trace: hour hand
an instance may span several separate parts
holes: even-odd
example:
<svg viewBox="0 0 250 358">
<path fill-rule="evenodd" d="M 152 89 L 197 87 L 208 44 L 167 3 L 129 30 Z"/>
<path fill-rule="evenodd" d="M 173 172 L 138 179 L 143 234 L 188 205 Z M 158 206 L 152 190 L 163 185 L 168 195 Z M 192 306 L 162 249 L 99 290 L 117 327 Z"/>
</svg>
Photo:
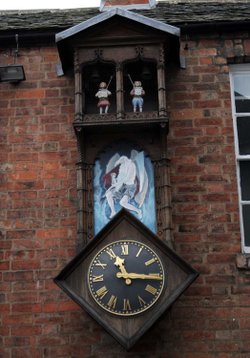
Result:
<svg viewBox="0 0 250 358">
<path fill-rule="evenodd" d="M 125 268 L 124 263 L 125 260 L 120 258 L 119 256 L 116 256 L 116 261 L 115 259 L 114 266 L 115 264 L 118 268 L 119 266 L 120 272 L 118 272 L 116 276 L 121 275 L 119 278 L 123 278 L 125 279 L 125 283 L 128 285 L 130 285 L 132 281 L 131 280 L 128 276 L 128 274 Z"/>
<path fill-rule="evenodd" d="M 162 278 L 160 274 L 156 273 L 145 274 L 131 273 L 126 273 L 125 276 L 122 272 L 118 272 L 117 275 L 118 278 L 122 278 L 137 279 L 147 279 L 158 280 L 162 280 Z"/>
<path fill-rule="evenodd" d="M 124 266 L 124 259 L 122 259 L 118 256 L 116 256 L 116 261 L 115 259 L 114 266 L 115 264 L 118 268 L 119 267 L 120 270 L 123 275 L 126 275 L 127 273 L 127 272 Z"/>
</svg>

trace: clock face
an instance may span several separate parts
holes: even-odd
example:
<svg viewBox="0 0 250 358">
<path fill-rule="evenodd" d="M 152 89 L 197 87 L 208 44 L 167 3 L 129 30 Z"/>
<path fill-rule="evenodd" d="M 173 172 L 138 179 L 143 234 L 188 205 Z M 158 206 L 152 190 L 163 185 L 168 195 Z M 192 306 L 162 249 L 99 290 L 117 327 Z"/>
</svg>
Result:
<svg viewBox="0 0 250 358">
<path fill-rule="evenodd" d="M 128 239 L 114 242 L 101 249 L 94 257 L 89 267 L 88 274 L 88 286 L 94 300 L 104 309 L 113 314 L 124 316 L 129 316 L 138 314 L 150 308 L 157 301 L 161 294 L 164 284 L 165 277 L 162 262 L 156 253 L 148 246 L 140 242 Z"/>
</svg>

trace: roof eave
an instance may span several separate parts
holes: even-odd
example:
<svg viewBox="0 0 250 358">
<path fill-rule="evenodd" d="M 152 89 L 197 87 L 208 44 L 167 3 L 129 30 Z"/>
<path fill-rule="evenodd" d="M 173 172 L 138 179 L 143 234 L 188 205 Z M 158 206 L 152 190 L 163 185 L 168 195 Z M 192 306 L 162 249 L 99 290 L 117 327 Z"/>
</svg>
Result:
<svg viewBox="0 0 250 358">
<path fill-rule="evenodd" d="M 65 40 L 75 35 L 92 27 L 93 26 L 103 22 L 117 15 L 131 20 L 153 28 L 175 36 L 180 36 L 180 30 L 179 28 L 147 17 L 124 9 L 118 8 L 113 8 L 89 19 L 68 29 L 63 31 L 56 34 L 56 41 L 57 43 L 61 41 Z"/>
</svg>

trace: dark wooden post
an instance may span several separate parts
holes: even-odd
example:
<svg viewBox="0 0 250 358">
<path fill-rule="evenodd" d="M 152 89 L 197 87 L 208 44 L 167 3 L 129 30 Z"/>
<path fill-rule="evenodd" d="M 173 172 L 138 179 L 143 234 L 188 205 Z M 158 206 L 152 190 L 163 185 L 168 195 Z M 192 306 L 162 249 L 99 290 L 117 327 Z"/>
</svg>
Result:
<svg viewBox="0 0 250 358">
<path fill-rule="evenodd" d="M 124 100 L 123 81 L 123 76 L 122 65 L 119 63 L 117 63 L 116 70 L 116 92 L 117 110 L 117 118 L 118 120 L 124 118 Z"/>
<path fill-rule="evenodd" d="M 164 53 L 164 49 L 162 44 L 159 50 L 160 50 L 160 54 L 159 61 L 157 65 L 157 71 L 158 91 L 158 96 L 159 108 L 158 106 L 159 113 L 159 117 L 166 117 L 166 91 L 165 76 L 165 72 Z"/>
<path fill-rule="evenodd" d="M 77 247 L 79 252 L 83 247 L 85 247 L 89 240 L 93 239 L 93 202 L 92 204 L 93 196 L 93 191 L 92 187 L 93 177 L 92 171 L 93 169 L 93 165 L 83 162 L 78 162 L 77 165 L 77 198 L 78 202 L 77 215 Z"/>
<path fill-rule="evenodd" d="M 169 168 L 169 160 L 165 158 L 159 159 L 161 160 L 154 161 L 155 183 L 156 209 L 157 222 L 158 226 L 158 231 L 157 233 L 159 237 L 166 241 L 169 246 L 172 247 L 171 209 L 171 196 L 170 191 Z"/>
<path fill-rule="evenodd" d="M 78 50 L 76 49 L 74 53 L 74 65 L 75 85 L 75 121 L 79 122 L 83 120 L 83 105 L 84 97 L 82 91 L 83 87 L 81 65 L 80 67 L 79 61 Z"/>
</svg>

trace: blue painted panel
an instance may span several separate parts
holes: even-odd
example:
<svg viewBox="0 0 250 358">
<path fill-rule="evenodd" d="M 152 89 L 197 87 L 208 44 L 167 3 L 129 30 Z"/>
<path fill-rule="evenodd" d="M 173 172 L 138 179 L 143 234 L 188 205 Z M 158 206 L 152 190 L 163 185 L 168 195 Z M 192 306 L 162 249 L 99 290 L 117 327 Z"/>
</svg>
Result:
<svg viewBox="0 0 250 358">
<path fill-rule="evenodd" d="M 115 214 L 123 208 L 128 210 L 152 231 L 156 233 L 157 228 L 156 223 L 155 194 L 153 165 L 150 159 L 143 151 L 139 151 L 124 143 L 118 143 L 110 149 L 101 153 L 94 166 L 94 231 L 95 235 L 108 223 Z"/>
</svg>

